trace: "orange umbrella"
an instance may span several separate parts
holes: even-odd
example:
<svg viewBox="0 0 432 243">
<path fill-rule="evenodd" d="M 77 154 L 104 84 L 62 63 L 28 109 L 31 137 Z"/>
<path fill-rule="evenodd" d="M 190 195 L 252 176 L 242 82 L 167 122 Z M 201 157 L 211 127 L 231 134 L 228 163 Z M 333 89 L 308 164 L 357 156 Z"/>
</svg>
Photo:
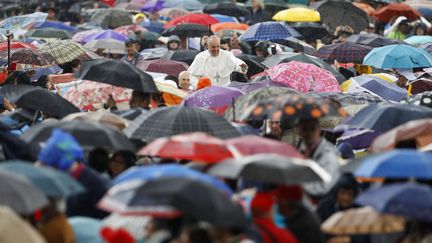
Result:
<svg viewBox="0 0 432 243">
<path fill-rule="evenodd" d="M 393 17 L 404 16 L 410 21 L 416 20 L 417 18 L 421 17 L 421 15 L 418 11 L 403 3 L 392 3 L 388 5 L 373 13 L 373 17 L 374 16 L 378 19 L 386 23 L 390 22 L 390 21 Z"/>
<path fill-rule="evenodd" d="M 369 4 L 358 2 L 354 2 L 353 4 L 358 8 L 359 8 L 365 12 L 367 13 L 367 15 L 371 16 L 375 11 L 375 9 L 371 6 Z"/>
<path fill-rule="evenodd" d="M 221 23 L 214 24 L 211 26 L 211 30 L 215 33 L 220 31 L 223 30 L 237 30 L 246 31 L 249 27 L 249 25 L 240 23 L 228 22 L 225 22 Z"/>
</svg>

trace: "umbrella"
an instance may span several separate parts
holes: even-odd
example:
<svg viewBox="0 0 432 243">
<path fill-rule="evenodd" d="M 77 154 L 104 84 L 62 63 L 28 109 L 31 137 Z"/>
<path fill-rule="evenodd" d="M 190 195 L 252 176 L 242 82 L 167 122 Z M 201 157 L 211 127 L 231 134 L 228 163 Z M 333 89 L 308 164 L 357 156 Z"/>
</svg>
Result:
<svg viewBox="0 0 432 243">
<path fill-rule="evenodd" d="M 73 61 L 75 59 L 79 58 L 84 55 L 86 55 L 86 51 L 85 50 L 81 45 L 74 41 L 70 40 L 58 40 L 56 41 L 51 41 L 45 44 L 38 49 L 42 52 L 46 52 L 52 55 L 58 64 L 62 64 Z"/>
<path fill-rule="evenodd" d="M 370 5 L 366 3 L 358 2 L 353 2 L 354 5 L 358 8 L 364 11 L 368 16 L 372 16 L 375 11 L 375 9 Z"/>
<path fill-rule="evenodd" d="M 213 34 L 211 30 L 206 26 L 198 24 L 184 23 L 183 24 L 179 24 L 166 29 L 161 32 L 162 35 L 165 36 L 177 35 L 181 37 L 200 37 L 205 34 L 209 35 Z"/>
<path fill-rule="evenodd" d="M 405 222 L 403 218 L 391 215 L 381 214 L 370 207 L 360 207 L 362 208 L 357 208 L 345 210 L 335 213 L 322 223 L 321 228 L 322 231 L 328 234 L 337 235 L 345 235 L 368 234 L 380 234 L 402 232 L 405 228 Z"/>
<path fill-rule="evenodd" d="M 295 23 L 290 23 L 290 27 L 291 26 L 296 30 L 307 40 L 312 39 L 312 40 L 319 39 L 323 38 L 329 34 L 327 29 L 323 26 L 317 23 L 313 22 L 293 22 Z"/>
<path fill-rule="evenodd" d="M 222 115 L 229 105 L 234 103 L 236 99 L 240 97 L 245 94 L 241 91 L 237 89 L 228 87 L 210 86 L 203 89 L 197 91 L 191 94 L 185 98 L 183 104 L 188 107 L 199 107 L 207 109 L 213 110 Z"/>
<path fill-rule="evenodd" d="M 180 8 L 191 11 L 199 11 L 203 9 L 203 5 L 201 1 L 197 0 L 165 0 L 164 7 L 171 8 L 175 7 Z"/>
<path fill-rule="evenodd" d="M 255 55 L 242 54 L 237 56 L 236 57 L 245 62 L 248 66 L 248 71 L 246 75 L 249 77 L 255 75 L 264 71 L 265 69 L 265 68 L 261 63 L 264 59 L 265 58 L 255 56 Z"/>
<path fill-rule="evenodd" d="M 124 42 L 113 39 L 101 39 L 97 40 L 93 40 L 88 42 L 83 46 L 86 48 L 91 49 L 89 50 L 95 51 L 98 49 L 104 49 L 105 54 L 106 53 L 110 53 L 125 54 L 125 46 Z"/>
<path fill-rule="evenodd" d="M 141 26 L 136 24 L 131 24 L 133 25 L 127 25 L 119 27 L 113 30 L 116 32 L 125 36 L 129 36 L 134 34 L 138 32 L 146 32 L 147 30 L 146 28 L 142 27 Z"/>
<path fill-rule="evenodd" d="M 114 9 L 102 9 L 98 11 L 91 17 L 90 22 L 99 26 L 106 28 L 111 28 L 113 29 L 121 26 L 128 25 L 132 24 L 132 18 L 130 13 L 126 11 L 122 10 Z"/>
<path fill-rule="evenodd" d="M 67 197 L 75 194 L 80 193 L 85 191 L 84 187 L 77 181 L 71 177 L 67 174 L 50 168 L 42 167 L 37 167 L 28 162 L 20 161 L 11 161 L 7 162 L 0 163 L 0 171 L 7 172 L 25 177 L 36 187 L 46 194 L 48 197 L 57 198 L 67 198 Z"/>
<path fill-rule="evenodd" d="M 75 34 L 72 36 L 72 40 L 78 42 L 82 42 L 82 40 L 85 36 L 97 33 L 99 33 L 104 30 L 100 29 L 95 28 L 95 29 L 86 30 L 84 31 L 80 31 Z"/>
<path fill-rule="evenodd" d="M 22 64 L 26 64 L 38 66 L 51 66 L 53 65 L 55 61 L 52 55 L 51 54 L 42 52 L 36 49 L 19 49 L 15 51 L 14 51 L 10 57 L 10 61 Z"/>
<path fill-rule="evenodd" d="M 142 139 L 147 141 L 151 141 L 157 138 L 165 137 L 190 132 L 205 132 L 219 138 L 228 138 L 240 136 L 240 133 L 227 121 L 222 117 L 212 112 L 202 109 L 190 107 L 164 107 L 148 112 L 136 118 L 123 132 L 131 139 Z"/>
<path fill-rule="evenodd" d="M 95 40 L 108 39 L 112 39 L 124 42 L 128 40 L 128 37 L 115 31 L 111 30 L 106 30 L 104 31 L 92 34 L 87 35 L 83 38 L 82 38 L 81 42 L 84 43 L 91 42 L 89 41 Z"/>
<path fill-rule="evenodd" d="M 232 23 L 239 23 L 238 19 L 235 17 L 226 15 L 218 14 L 211 14 L 209 15 L 215 18 L 221 23 L 227 23 L 225 22 Z"/>
<path fill-rule="evenodd" d="M 3 32 L 4 34 L 5 30 L 11 30 L 12 33 L 15 33 L 17 31 L 22 30 L 24 26 L 26 26 L 31 23 L 37 21 L 45 21 L 48 14 L 46 13 L 39 12 L 35 12 L 35 13 L 23 15 L 14 16 L 4 19 L 0 22 L 0 33 Z"/>
<path fill-rule="evenodd" d="M 114 179 L 114 185 L 120 184 L 132 180 L 149 181 L 157 179 L 170 178 L 182 178 L 194 180 L 206 183 L 213 186 L 218 189 L 222 192 L 228 195 L 232 195 L 233 193 L 231 189 L 222 181 L 216 178 L 200 172 L 196 170 L 188 168 L 188 167 L 176 164 L 165 164 L 161 165 L 135 166 L 130 168 Z M 151 144 L 147 145 L 150 146 Z"/>
<path fill-rule="evenodd" d="M 53 129 L 59 128 L 72 135 L 84 149 L 89 150 L 98 147 L 104 148 L 110 151 L 121 151 L 119 150 L 135 151 L 135 147 L 116 127 L 109 125 L 92 122 L 76 121 L 54 121 L 50 122 L 42 123 L 32 127 L 23 134 L 21 136 L 22 139 L 28 143 L 39 144 L 46 141 L 51 135 Z"/>
<path fill-rule="evenodd" d="M 68 222 L 72 228 L 76 239 L 76 242 L 91 243 L 102 243 L 104 242 L 102 238 L 99 233 L 102 227 L 102 222 L 98 219 L 90 218 L 88 217 L 74 216 L 68 218 Z"/>
<path fill-rule="evenodd" d="M 165 8 L 159 11 L 159 14 L 162 16 L 172 19 L 177 17 L 181 17 L 186 15 L 189 14 L 189 11 L 186 10 L 178 7 L 173 7 L 175 8 Z"/>
<path fill-rule="evenodd" d="M 205 221 L 217 226 L 231 228 L 243 229 L 246 224 L 246 219 L 240 207 L 233 204 L 227 196 L 212 186 L 206 183 L 191 179 L 183 178 L 163 178 L 140 183 L 134 182 L 125 182 L 111 188 L 105 197 L 99 202 L 99 206 L 108 211 L 120 212 L 130 214 L 148 214 L 158 216 L 170 216 L 178 215 L 178 213 L 173 214 L 166 210 L 168 208 L 172 212 L 173 207 L 183 213 L 186 218 L 199 221 Z"/>
<path fill-rule="evenodd" d="M 432 118 L 432 111 L 430 108 L 418 106 L 403 104 L 379 103 L 377 104 L 371 104 L 367 107 L 362 110 L 352 117 L 346 124 L 350 127 L 355 127 L 385 132 L 397 126 L 409 121 L 428 118 Z"/>
<path fill-rule="evenodd" d="M 411 45 L 418 46 L 432 42 L 432 37 L 430 36 L 418 35 L 414 35 L 409 37 L 404 40 L 405 42 Z"/>
<path fill-rule="evenodd" d="M 273 17 L 273 20 L 279 21 L 292 22 L 318 22 L 321 20 L 320 17 L 320 13 L 312 9 L 307 8 L 303 7 L 293 7 L 295 8 L 291 8 L 277 12 Z"/>
<path fill-rule="evenodd" d="M 263 0 L 263 4 L 264 4 L 266 10 L 273 13 L 287 8 L 289 7 L 287 1 L 283 0 Z M 246 7 L 247 6 L 250 7 L 252 6 L 252 2 L 253 1 L 249 0 L 245 2 Z"/>
<path fill-rule="evenodd" d="M 28 31 L 25 35 L 32 38 L 47 38 L 66 39 L 71 39 L 71 35 L 67 31 L 59 29 L 53 28 L 43 28 L 39 29 L 33 29 Z"/>
<path fill-rule="evenodd" d="M 278 84 L 275 83 L 270 80 L 269 80 L 268 76 L 263 76 L 258 79 L 264 79 L 263 81 L 247 83 L 239 82 L 235 81 L 231 81 L 228 85 L 227 87 L 232 87 L 240 90 L 247 94 L 258 89 L 268 87 L 274 87 L 272 86 L 280 87 L 284 87 L 284 85 Z"/>
<path fill-rule="evenodd" d="M 144 71 L 150 72 L 165 73 L 176 77 L 183 71 L 187 71 L 188 67 L 190 66 L 185 63 L 181 62 L 172 60 L 164 59 L 159 59 L 155 60 L 149 60 L 140 62 L 136 67 Z"/>
<path fill-rule="evenodd" d="M 432 91 L 427 91 L 425 92 L 419 93 L 409 97 L 405 100 L 401 101 L 401 103 L 405 103 L 417 105 L 424 106 L 432 108 Z"/>
<path fill-rule="evenodd" d="M 248 29 L 244 34 L 240 36 L 240 40 L 245 41 L 254 41 L 271 40 L 269 41 L 276 40 L 282 40 L 286 39 L 290 37 L 301 37 L 301 35 L 294 29 L 288 25 L 282 22 L 272 22 L 264 22 L 255 24 Z"/>
<path fill-rule="evenodd" d="M 356 198 L 356 202 L 362 205 L 371 206 L 379 212 L 398 215 L 408 219 L 412 219 L 427 222 L 432 222 L 432 206 L 430 202 L 432 199 L 432 190 L 429 185 L 425 185 L 410 183 L 394 183 L 396 184 L 387 185 L 380 188 L 371 189 L 361 194 Z"/>
<path fill-rule="evenodd" d="M 133 3 L 129 3 L 125 2 L 126 3 L 121 3 L 117 4 L 114 8 L 115 9 L 123 10 L 133 12 L 141 12 L 141 6 Z"/>
<path fill-rule="evenodd" d="M 202 25 L 207 26 L 217 23 L 219 23 L 219 21 L 213 17 L 207 14 L 202 14 L 192 13 L 181 17 L 175 18 L 171 20 L 166 24 L 165 23 L 164 28 L 168 28 L 184 23 L 189 23 Z"/>
<path fill-rule="evenodd" d="M 330 27 L 330 31 L 334 31 L 338 26 L 342 25 L 346 25 L 352 27 L 356 33 L 358 33 L 368 27 L 369 21 L 366 13 L 362 10 L 358 8 L 350 2 L 344 1 L 328 0 L 319 6 L 318 11 L 320 14 L 322 22 Z"/>
<path fill-rule="evenodd" d="M 157 139 L 147 145 L 138 152 L 139 155 L 150 156 L 155 156 L 163 158 L 189 160 L 210 163 L 216 163 L 229 158 L 233 158 L 233 154 L 228 146 L 224 142 L 223 140 L 216 138 L 200 132 L 183 134 L 170 137 Z"/>
<path fill-rule="evenodd" d="M 355 35 L 352 35 L 348 37 L 346 41 L 349 42 L 365 45 L 373 47 L 380 47 L 388 45 L 399 44 L 405 44 L 405 42 L 400 40 L 395 39 L 391 39 L 375 34 L 359 34 Z"/>
<path fill-rule="evenodd" d="M 332 74 L 328 71 L 320 68 L 312 64 L 303 63 L 295 61 L 292 61 L 288 63 L 282 63 L 272 67 L 266 71 L 270 77 L 273 82 L 280 83 L 304 93 L 310 91 L 319 91 L 323 92 L 336 91 L 340 91 L 338 82 Z"/>
<path fill-rule="evenodd" d="M 158 47 L 154 48 L 151 48 L 145 49 L 140 52 L 141 57 L 145 60 L 149 60 L 162 58 L 168 54 L 169 52 L 167 48 L 165 47 Z"/>
<path fill-rule="evenodd" d="M 64 121 L 70 121 L 74 120 L 81 121 L 94 122 L 104 124 L 109 124 L 116 127 L 121 130 L 125 128 L 128 125 L 129 121 L 119 116 L 108 111 L 99 111 L 97 112 L 84 112 L 74 113 L 67 116 L 62 119 Z"/>
<path fill-rule="evenodd" d="M 253 135 L 248 135 L 230 139 L 225 140 L 226 144 L 231 146 L 242 156 L 246 156 L 258 154 L 277 154 L 283 156 L 295 158 L 304 158 L 304 156 L 299 153 L 294 147 L 287 143 L 274 140 Z"/>
<path fill-rule="evenodd" d="M 170 59 L 168 60 L 173 60 L 187 63 L 188 65 L 192 65 L 191 64 L 195 58 L 195 57 L 199 52 L 200 51 L 192 50 L 179 50 L 175 51 L 171 51 L 166 54 L 163 58 Z"/>
<path fill-rule="evenodd" d="M 421 17 L 421 15 L 418 11 L 403 3 L 391 3 L 386 6 L 380 9 L 373 14 L 374 18 L 375 17 L 381 21 L 387 23 L 394 17 L 392 16 L 406 16 L 409 21 L 413 21 Z"/>
<path fill-rule="evenodd" d="M 48 204 L 48 200 L 42 191 L 30 184 L 30 182 L 23 177 L 7 172 L 0 171 L 0 183 L 3 185 L 0 188 L 0 205 L 9 206 L 12 210 L 21 215 L 32 215 L 35 211 L 40 209 Z"/>
<path fill-rule="evenodd" d="M 367 46 L 353 43 L 349 42 L 344 42 L 342 43 L 337 43 L 323 46 L 316 51 L 313 55 L 318 57 L 328 62 L 337 61 L 343 63 L 362 63 L 364 57 L 374 48 Z"/>
<path fill-rule="evenodd" d="M 291 48 L 296 51 L 299 52 L 311 55 L 312 54 L 315 52 L 315 49 L 310 45 L 305 42 L 300 40 L 293 37 L 289 37 L 289 38 L 282 40 L 276 40 L 275 42 L 279 43 L 287 47 Z"/>
<path fill-rule="evenodd" d="M 158 89 L 161 93 L 164 101 L 167 106 L 178 105 L 180 105 L 184 98 L 188 96 L 190 94 L 189 93 L 180 89 L 178 89 L 176 84 L 174 83 L 169 83 L 165 81 L 158 81 L 156 80 L 155 82 Z"/>
<path fill-rule="evenodd" d="M 36 49 L 36 47 L 30 44 L 23 42 L 17 42 L 12 41 L 11 43 L 10 41 L 10 48 L 11 50 L 16 49 Z M 7 51 L 8 47 L 8 46 L 7 42 L 1 42 L 0 45 L 0 51 Z"/>
<path fill-rule="evenodd" d="M 359 105 L 367 105 L 375 103 L 379 103 L 384 101 L 383 99 L 375 95 L 370 94 L 365 92 L 351 93 L 329 92 L 308 92 L 307 95 L 317 99 L 331 99 L 335 100 L 339 102 L 344 106 Z"/>
<path fill-rule="evenodd" d="M 224 23 L 219 23 L 211 25 L 211 30 L 215 33 L 216 33 L 222 30 L 237 30 L 246 31 L 249 27 L 249 25 L 241 23 L 227 22 L 222 22 Z"/>
<path fill-rule="evenodd" d="M 71 113 L 79 112 L 79 109 L 65 99 L 60 96 L 45 89 L 36 86 L 28 85 L 4 85 L 0 90 L 0 94 L 8 99 L 19 107 L 25 108 L 37 111 L 42 111 L 52 116 L 57 117 L 63 117 Z"/>
<path fill-rule="evenodd" d="M 0 236 L 0 241 L 3 243 L 14 243 L 18 242 L 35 243 L 46 243 L 45 239 L 40 235 L 36 229 L 14 212 L 8 207 L 0 207 L 0 223 L 2 226 L 2 233 Z"/>
<path fill-rule="evenodd" d="M 373 66 L 379 68 L 405 68 L 430 67 L 432 66 L 432 57 L 429 53 L 424 50 L 410 46 L 401 44 L 399 45 L 390 45 L 373 49 L 369 54 L 364 57 L 363 64 Z"/>
<path fill-rule="evenodd" d="M 164 28 L 164 23 L 157 21 L 145 21 L 144 23 L 143 21 L 140 25 L 145 28 L 149 31 L 157 33 L 160 33 Z"/>
<path fill-rule="evenodd" d="M 98 59 L 100 60 L 95 60 L 84 63 L 75 75 L 79 79 L 89 80 L 113 85 L 132 89 L 143 92 L 150 93 L 157 93 L 158 91 L 156 86 L 151 76 L 132 65 L 128 63 L 116 60 L 102 59 Z"/>
<path fill-rule="evenodd" d="M 237 17 L 245 16 L 249 14 L 249 12 L 247 8 L 241 5 L 235 3 L 227 2 L 218 2 L 220 3 L 215 3 L 209 4 L 204 7 L 203 12 L 209 14 L 219 14 Z"/>
<path fill-rule="evenodd" d="M 113 113 L 118 115 L 123 118 L 129 120 L 127 121 L 132 121 L 138 117 L 140 115 L 147 112 L 147 110 L 140 108 L 133 108 L 133 109 L 118 111 L 114 111 Z"/>
<path fill-rule="evenodd" d="M 30 29 L 50 28 L 52 28 L 62 30 L 69 32 L 76 32 L 77 30 L 77 28 L 66 24 L 62 22 L 58 21 L 35 21 L 37 22 L 33 22 L 26 26 L 25 27 L 25 28 Z"/>
<path fill-rule="evenodd" d="M 328 182 L 331 180 L 331 176 L 321 167 L 314 161 L 295 158 L 272 154 L 260 154 L 236 159 L 230 159 L 217 164 L 211 167 L 208 173 L 212 175 L 218 176 L 231 179 L 243 178 L 249 180 L 278 184 L 297 184 L 309 182 Z"/>
</svg>

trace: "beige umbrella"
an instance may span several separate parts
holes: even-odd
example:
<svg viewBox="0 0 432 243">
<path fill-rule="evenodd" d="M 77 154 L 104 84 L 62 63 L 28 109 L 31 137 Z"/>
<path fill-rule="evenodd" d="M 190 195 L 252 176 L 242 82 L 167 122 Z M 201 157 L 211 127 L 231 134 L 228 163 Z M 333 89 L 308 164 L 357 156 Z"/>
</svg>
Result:
<svg viewBox="0 0 432 243">
<path fill-rule="evenodd" d="M 362 207 L 339 212 L 334 214 L 321 225 L 321 230 L 326 233 L 337 235 L 369 234 L 402 232 L 404 230 L 405 222 L 403 218 L 391 215 L 383 214 L 376 211 L 371 207 Z"/>
<path fill-rule="evenodd" d="M 67 121 L 76 120 L 94 122 L 109 124 L 114 126 L 120 129 L 121 130 L 127 127 L 127 126 L 129 122 L 125 119 L 119 116 L 107 111 L 98 111 L 96 112 L 86 112 L 74 113 L 67 116 L 62 119 L 63 120 Z"/>
<path fill-rule="evenodd" d="M 20 242 L 31 243 L 45 243 L 45 241 L 39 233 L 31 226 L 23 220 L 7 207 L 0 207 L 0 242 L 5 243 L 16 243 Z"/>
</svg>

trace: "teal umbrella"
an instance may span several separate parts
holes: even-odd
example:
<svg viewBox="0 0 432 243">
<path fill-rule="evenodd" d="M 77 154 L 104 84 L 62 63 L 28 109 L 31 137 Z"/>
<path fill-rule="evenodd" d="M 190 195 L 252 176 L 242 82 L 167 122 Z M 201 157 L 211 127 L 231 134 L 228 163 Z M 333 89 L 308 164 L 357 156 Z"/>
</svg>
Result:
<svg viewBox="0 0 432 243">
<path fill-rule="evenodd" d="M 422 49 L 402 44 L 397 45 L 389 45 L 383 47 L 375 48 L 371 51 L 364 57 L 363 64 L 371 66 L 378 68 L 407 68 L 432 67 L 432 55 Z"/>
<path fill-rule="evenodd" d="M 418 46 L 429 43 L 432 43 L 432 36 L 422 35 L 416 35 L 409 37 L 403 41 L 411 45 Z"/>
</svg>

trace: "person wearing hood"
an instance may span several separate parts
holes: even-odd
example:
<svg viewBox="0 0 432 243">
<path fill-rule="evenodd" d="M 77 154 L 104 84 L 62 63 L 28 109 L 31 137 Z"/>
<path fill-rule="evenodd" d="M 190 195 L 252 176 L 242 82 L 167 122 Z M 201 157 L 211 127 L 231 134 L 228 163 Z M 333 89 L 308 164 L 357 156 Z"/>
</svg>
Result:
<svg viewBox="0 0 432 243">
<path fill-rule="evenodd" d="M 168 40 L 167 45 L 168 50 L 170 51 L 174 51 L 179 50 L 180 46 L 180 38 L 176 35 L 171 35 Z"/>
</svg>

